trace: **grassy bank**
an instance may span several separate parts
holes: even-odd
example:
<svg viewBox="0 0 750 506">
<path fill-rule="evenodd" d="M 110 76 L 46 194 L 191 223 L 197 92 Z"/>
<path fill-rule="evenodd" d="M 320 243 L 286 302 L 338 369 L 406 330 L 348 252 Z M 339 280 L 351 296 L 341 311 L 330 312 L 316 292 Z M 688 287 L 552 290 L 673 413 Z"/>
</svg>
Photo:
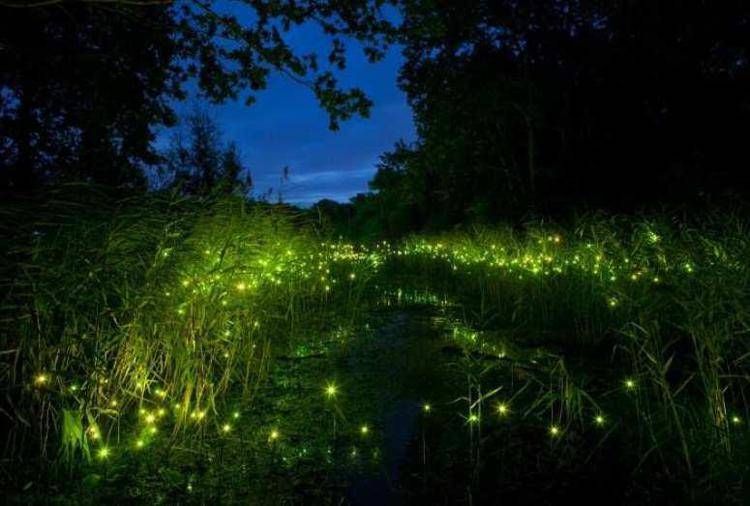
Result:
<svg viewBox="0 0 750 506">
<path fill-rule="evenodd" d="M 342 342 L 356 338 L 334 328 L 333 320 L 354 322 L 375 305 L 417 303 L 440 306 L 450 300 L 464 315 L 454 327 L 453 341 L 466 357 L 485 367 L 488 361 L 518 363 L 525 377 L 490 408 L 495 386 L 470 381 L 466 418 L 471 435 L 488 411 L 550 421 L 543 429 L 555 441 L 570 441 L 604 425 L 603 439 L 618 430 L 631 438 L 635 469 L 655 469 L 700 486 L 733 487 L 747 476 L 747 443 L 750 306 L 750 234 L 743 220 L 726 216 L 705 216 L 694 228 L 657 218 L 585 218 L 572 229 L 532 225 L 521 230 L 494 228 L 436 236 L 417 236 L 392 244 L 355 245 L 320 237 L 310 223 L 281 210 L 233 199 L 202 201 L 155 194 L 122 200 L 75 187 L 35 205 L 7 205 L 2 208 L 2 373 L 6 421 L 10 426 L 4 446 L 5 477 L 14 482 L 14 466 L 62 469 L 133 454 L 159 440 L 190 447 L 197 435 L 230 433 L 238 422 L 239 414 L 258 409 L 253 396 L 266 381 L 270 362 L 327 353 L 318 336 L 326 332 Z M 547 358 L 531 365 L 524 349 L 544 347 Z M 320 377 L 321 395 L 330 386 Z"/>
<path fill-rule="evenodd" d="M 461 305 L 470 328 L 457 331 L 456 336 L 467 348 L 505 358 L 514 345 L 543 346 L 557 355 L 556 363 L 533 382 L 548 385 L 528 404 L 547 412 L 552 425 L 564 433 L 615 421 L 634 434 L 640 467 L 666 469 L 695 483 L 740 480 L 747 475 L 748 360 L 750 353 L 747 337 L 749 328 L 750 279 L 747 263 L 750 247 L 747 224 L 732 216 L 706 216 L 696 228 L 671 224 L 664 219 L 591 218 L 580 221 L 574 231 L 532 226 L 524 231 L 486 230 L 428 238 L 416 237 L 400 245 L 388 267 L 392 273 L 407 272 L 410 286 L 448 298 Z"/>
</svg>

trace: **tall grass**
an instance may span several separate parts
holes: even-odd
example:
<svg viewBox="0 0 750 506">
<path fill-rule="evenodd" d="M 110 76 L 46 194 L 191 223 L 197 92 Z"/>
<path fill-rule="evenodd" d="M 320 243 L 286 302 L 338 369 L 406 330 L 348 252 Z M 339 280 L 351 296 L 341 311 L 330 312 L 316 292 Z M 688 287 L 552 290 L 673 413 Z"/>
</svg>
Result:
<svg viewBox="0 0 750 506">
<path fill-rule="evenodd" d="M 368 304 L 383 301 L 383 294 L 433 293 L 418 299 L 443 304 L 448 298 L 462 305 L 472 329 L 464 332 L 467 347 L 479 346 L 483 352 L 504 357 L 508 335 L 516 348 L 532 344 L 552 350 L 559 356 L 544 377 L 535 378 L 539 393 L 525 411 L 548 411 L 551 422 L 565 430 L 584 427 L 592 412 L 619 410 L 621 423 L 635 433 L 642 466 L 659 465 L 670 471 L 711 481 L 729 470 L 745 469 L 750 371 L 750 267 L 750 234 L 744 221 L 730 216 L 706 216 L 693 227 L 656 217 L 633 218 L 590 216 L 567 230 L 547 224 L 529 224 L 522 230 L 500 227 L 363 246 L 326 241 L 294 216 L 237 199 L 200 200 L 157 194 L 118 200 L 89 187 L 67 187 L 47 196 L 43 202 L 0 206 L 1 286 L 3 415 L 11 426 L 4 445 L 5 463 L 32 456 L 69 461 L 90 458 L 118 441 L 138 417 L 152 421 L 168 412 L 173 439 L 218 427 L 230 408 L 225 393 L 239 393 L 239 402 L 249 406 L 273 356 L 309 348 L 314 329 L 326 327 L 330 314 L 356 319 Z M 470 377 L 467 399 L 470 416 L 494 388 Z"/>
<path fill-rule="evenodd" d="M 564 426 L 583 420 L 581 405 L 594 412 L 599 402 L 621 412 L 623 423 L 636 430 L 642 467 L 653 461 L 673 473 L 707 481 L 717 480 L 730 469 L 746 469 L 747 449 L 743 442 L 747 434 L 750 345 L 747 339 L 750 310 L 750 238 L 745 221 L 731 215 L 703 216 L 695 227 L 671 222 L 662 217 L 627 218 L 594 216 L 580 219 L 573 231 L 531 224 L 521 232 L 507 228 L 410 238 L 397 250 L 389 272 L 408 271 L 410 283 L 441 297 L 448 296 L 468 309 L 469 323 L 477 328 L 502 330 L 501 334 L 488 332 L 479 344 L 485 350 L 497 350 L 492 335 L 510 335 L 527 344 L 544 345 L 560 354 L 560 363 L 551 369 L 553 383 L 533 406 L 547 406 L 556 422 Z M 631 388 L 623 388 L 626 377 Z"/>
<path fill-rule="evenodd" d="M 326 248 L 291 216 L 233 198 L 216 201 L 181 199 L 172 195 L 151 195 L 117 201 L 84 186 L 77 196 L 62 190 L 46 199 L 44 204 L 3 208 L 3 305 L 3 385 L 9 404 L 5 413 L 13 425 L 4 448 L 9 461 L 34 453 L 54 460 L 59 454 L 50 452 L 60 443 L 63 457 L 88 453 L 89 444 L 104 446 L 120 438 L 120 424 L 138 410 L 142 413 L 173 413 L 175 435 L 187 422 L 195 425 L 190 432 L 200 431 L 220 408 L 221 396 L 231 388 L 240 388 L 247 403 L 265 371 L 272 347 L 282 353 L 293 345 L 289 340 L 316 325 L 325 325 L 320 316 L 327 306 L 354 313 L 370 264 L 361 264 L 352 250 Z M 28 443 L 39 444 L 33 451 Z"/>
</svg>

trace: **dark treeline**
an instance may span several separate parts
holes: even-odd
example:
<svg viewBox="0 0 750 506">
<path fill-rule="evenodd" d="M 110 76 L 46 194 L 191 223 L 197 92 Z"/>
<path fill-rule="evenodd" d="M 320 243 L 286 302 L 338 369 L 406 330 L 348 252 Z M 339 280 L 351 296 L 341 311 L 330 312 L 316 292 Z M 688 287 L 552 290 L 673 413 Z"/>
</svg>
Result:
<svg viewBox="0 0 750 506">
<path fill-rule="evenodd" d="M 404 0 L 394 2 L 401 12 L 400 30 L 387 22 L 380 11 L 385 2 L 371 0 L 272 2 L 243 0 L 244 18 L 222 10 L 224 2 L 129 2 L 60 0 L 40 3 L 8 0 L 0 3 L 0 189 L 4 195 L 32 194 L 45 185 L 66 181 L 84 181 L 143 192 L 152 182 L 146 174 L 167 170 L 167 181 L 203 195 L 215 187 L 246 192 L 249 182 L 236 149 L 196 116 L 187 119 L 186 137 L 203 128 L 204 140 L 176 139 L 167 154 L 154 150 L 155 128 L 177 123 L 171 104 L 186 97 L 186 83 L 192 82 L 205 99 L 215 102 L 241 97 L 251 104 L 271 72 L 283 72 L 308 85 L 330 117 L 330 128 L 356 114 L 366 116 L 372 104 L 360 89 L 341 89 L 332 70 L 345 67 L 345 38 L 359 40 L 370 60 L 378 60 L 389 43 L 401 42 L 405 57 L 399 80 L 413 109 L 419 138 L 411 145 L 400 143 L 382 157 L 369 194 L 356 196 L 347 206 L 323 201 L 312 214 L 332 222 L 337 230 L 368 237 L 450 227 L 460 223 L 513 220 L 531 213 L 556 216 L 585 208 L 629 212 L 651 206 L 690 204 L 746 196 L 750 109 L 750 3 L 736 0 L 722 2 L 614 0 L 610 1 Z M 298 54 L 285 42 L 285 30 L 310 22 L 319 24 L 332 41 L 329 55 Z"/>
<path fill-rule="evenodd" d="M 34 193 L 41 185 L 62 181 L 84 181 L 141 190 L 147 188 L 143 167 L 157 162 L 157 156 L 151 144 L 154 139 L 152 127 L 159 124 L 171 125 L 176 121 L 166 101 L 178 83 L 178 70 L 174 64 L 179 49 L 171 35 L 175 28 L 174 19 L 160 6 L 125 7 L 114 4 L 59 3 L 43 7 L 9 7 L 3 2 L 0 6 L 0 173 L 3 189 L 19 194 Z"/>
<path fill-rule="evenodd" d="M 748 143 L 750 130 L 750 3 L 739 1 L 519 1 L 515 0 L 457 1 L 414 0 L 405 3 L 403 28 L 406 61 L 399 78 L 414 111 L 419 137 L 413 146 L 400 145 L 384 156 L 371 186 L 374 193 L 354 199 L 350 227 L 367 233 L 399 234 L 403 231 L 518 218 L 530 213 L 556 216 L 585 208 L 627 212 L 654 206 L 691 205 L 747 193 Z"/>
</svg>

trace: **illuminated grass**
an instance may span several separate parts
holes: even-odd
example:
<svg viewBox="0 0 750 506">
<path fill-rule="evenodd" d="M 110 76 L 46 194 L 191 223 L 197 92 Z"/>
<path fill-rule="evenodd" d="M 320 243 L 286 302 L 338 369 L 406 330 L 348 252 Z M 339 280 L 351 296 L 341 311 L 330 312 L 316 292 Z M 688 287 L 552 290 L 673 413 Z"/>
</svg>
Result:
<svg viewBox="0 0 750 506">
<path fill-rule="evenodd" d="M 62 427 L 58 442 L 65 458 L 115 459 L 124 452 L 108 439 L 113 427 L 128 427 L 135 433 L 126 446 L 143 450 L 169 433 L 188 441 L 197 432 L 212 431 L 232 439 L 239 431 L 239 413 L 254 408 L 249 404 L 224 405 L 225 395 L 232 390 L 247 400 L 262 382 L 274 355 L 312 356 L 326 347 L 312 341 L 312 329 L 328 310 L 355 320 L 368 304 L 448 306 L 449 300 L 465 309 L 470 321 L 452 328 L 452 337 L 461 349 L 503 361 L 517 361 L 516 343 L 503 341 L 496 326 L 506 324 L 518 341 L 531 337 L 559 347 L 602 349 L 616 360 L 611 377 L 587 379 L 599 389 L 594 393 L 569 371 L 564 359 L 539 374 L 530 358 L 527 375 L 546 387 L 526 406 L 509 396 L 496 406 L 495 418 L 470 411 L 465 420 L 471 426 L 523 424 L 523 416 L 549 410 L 560 424 L 546 427 L 553 438 L 599 427 L 599 433 L 627 425 L 648 455 L 676 454 L 689 473 L 739 459 L 736 448 L 746 426 L 749 344 L 745 337 L 750 321 L 750 235 L 741 221 L 707 222 L 703 229 L 682 228 L 652 220 L 584 219 L 569 231 L 551 227 L 529 227 L 523 234 L 502 228 L 431 237 L 415 236 L 396 243 L 357 244 L 322 240 L 289 217 L 233 199 L 217 202 L 183 201 L 154 196 L 114 204 L 92 198 L 85 206 L 59 199 L 39 211 L 7 210 L 3 227 L 12 236 L 3 247 L 9 261 L 2 271 L 6 349 L 17 350 L 18 359 L 3 371 L 3 382 L 11 387 L 19 419 L 32 421 L 17 428 L 42 441 Z M 322 379 L 311 387 L 317 400 L 332 408 L 355 393 Z M 426 422 L 442 416 L 444 404 L 433 398 L 440 410 L 425 402 L 420 408 Z M 364 424 L 351 430 L 367 441 L 377 435 Z M 343 331 L 331 334 L 339 344 L 358 338 Z M 270 442 L 281 438 L 276 427 L 262 436 Z"/>
</svg>

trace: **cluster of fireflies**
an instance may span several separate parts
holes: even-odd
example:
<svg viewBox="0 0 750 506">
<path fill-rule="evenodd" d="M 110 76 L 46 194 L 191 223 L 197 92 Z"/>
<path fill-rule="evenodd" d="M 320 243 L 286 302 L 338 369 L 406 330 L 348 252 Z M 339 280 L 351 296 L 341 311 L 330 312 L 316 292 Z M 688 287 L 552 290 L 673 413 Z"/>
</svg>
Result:
<svg viewBox="0 0 750 506">
<path fill-rule="evenodd" d="M 202 260 L 184 272 L 176 287 L 164 291 L 165 298 L 173 303 L 177 316 L 188 317 L 194 308 L 209 299 L 218 300 L 227 310 L 248 305 L 254 296 L 267 296 L 269 289 L 302 291 L 332 295 L 343 290 L 346 294 L 353 284 L 367 283 L 391 263 L 408 261 L 418 264 L 427 262 L 443 264 L 453 272 L 484 276 L 498 276 L 519 280 L 568 275 L 577 276 L 584 275 L 603 286 L 605 293 L 604 303 L 612 309 L 618 308 L 623 302 L 619 292 L 627 288 L 618 282 L 661 284 L 665 279 L 679 275 L 692 275 L 696 269 L 696 260 L 686 254 L 675 254 L 671 257 L 661 249 L 661 236 L 649 229 L 644 234 L 643 242 L 650 248 L 640 248 L 637 254 L 628 254 L 620 246 L 582 241 L 569 241 L 560 233 L 536 234 L 523 241 L 494 242 L 463 237 L 442 239 L 416 238 L 396 244 L 381 241 L 372 246 L 358 245 L 342 242 L 322 243 L 311 249 L 309 244 L 295 248 L 277 244 L 269 246 L 261 256 L 255 250 L 248 256 L 240 247 L 233 255 L 220 248 L 205 248 Z"/>
<path fill-rule="evenodd" d="M 326 301 L 340 293 L 350 295 L 355 287 L 364 286 L 390 265 L 412 262 L 414 269 L 427 262 L 444 266 L 452 273 L 486 276 L 498 276 L 520 281 L 567 275 L 587 277 L 604 286 L 602 304 L 614 311 L 626 303 L 623 286 L 634 283 L 653 285 L 661 284 L 677 276 L 692 276 L 699 268 L 699 262 L 688 254 L 667 254 L 661 236 L 653 230 L 643 232 L 643 245 L 636 255 L 606 244 L 568 239 L 560 233 L 537 233 L 526 240 L 506 243 L 489 241 L 416 238 L 397 244 L 381 242 L 371 247 L 340 242 L 298 247 L 275 243 L 258 252 L 231 251 L 210 245 L 201 249 L 199 257 L 163 290 L 163 299 L 177 325 L 189 325 L 201 308 L 226 312 L 224 323 L 208 330 L 198 338 L 212 344 L 213 357 L 229 368 L 238 350 L 255 350 L 264 325 L 261 312 L 253 313 L 255 297 L 301 293 Z M 137 413 L 142 427 L 134 443 L 137 449 L 145 448 L 168 418 L 203 425 L 211 417 L 221 435 L 231 437 L 241 416 L 238 410 L 223 417 L 186 401 L 169 404 L 180 396 L 175 394 L 178 384 L 154 388 L 145 372 L 139 372 L 130 383 L 119 389 L 105 377 L 98 377 L 95 385 L 102 412 L 120 412 L 137 398 L 141 405 L 148 394 L 150 398 Z M 66 382 L 57 372 L 42 370 L 31 377 L 30 385 L 42 393 L 57 389 L 68 395 L 83 396 L 85 388 L 93 388 L 81 378 Z M 508 357 L 509 350 L 503 344 L 485 342 L 477 330 L 456 326 L 453 331 L 453 338 L 472 346 L 481 346 L 501 359 Z M 383 286 L 389 301 L 447 305 L 447 299 L 425 291 L 417 292 Z M 99 444 L 95 457 L 105 460 L 114 452 L 105 442 L 99 427 L 92 423 L 86 431 L 87 437 Z M 335 404 L 341 401 L 340 388 L 335 382 L 322 385 L 323 398 Z M 508 419 L 515 413 L 507 401 L 495 405 L 496 417 Z M 639 395 L 636 378 L 623 378 L 621 387 L 633 396 Z M 548 436 L 559 439 L 565 432 L 562 426 L 554 424 L 547 427 Z M 282 440 L 280 428 L 270 428 L 266 435 L 269 444 Z M 484 422 L 479 413 L 470 412 L 465 418 L 467 424 L 476 425 Z M 592 417 L 594 426 L 605 426 L 609 421 L 602 412 Z M 425 402 L 420 406 L 424 416 L 433 413 L 435 406 Z M 371 428 L 363 423 L 358 430 L 361 437 L 371 435 Z M 734 425 L 743 424 L 739 415 L 730 415 L 727 420 Z M 172 249 L 166 248 L 160 253 L 163 260 L 172 256 Z M 198 346 L 194 336 L 185 341 L 192 347 Z"/>
<path fill-rule="evenodd" d="M 158 432 L 158 425 L 169 417 L 169 410 L 163 406 L 150 409 L 140 408 L 137 414 L 143 425 L 143 429 L 134 441 L 133 445 L 136 450 L 143 450 Z M 91 424 L 85 433 L 91 441 L 100 444 L 94 453 L 98 460 L 106 460 L 113 456 L 114 452 L 113 448 L 104 442 L 99 427 Z M 228 414 L 223 421 L 218 422 L 219 435 L 228 436 L 234 432 L 234 425 L 241 417 L 241 411 L 235 410 Z M 341 394 L 340 386 L 330 380 L 321 386 L 324 398 L 330 401 L 336 400 Z M 494 412 L 498 420 L 511 418 L 514 413 L 508 401 L 499 401 L 494 404 Z M 553 440 L 561 439 L 567 430 L 557 423 L 546 426 L 546 435 Z M 272 427 L 265 433 L 268 445 L 275 445 L 282 441 L 282 433 L 280 427 Z M 33 384 L 39 389 L 48 387 L 52 379 L 50 373 L 40 372 L 34 378 Z M 478 411 L 471 411 L 464 418 L 466 424 L 473 428 L 484 421 Z M 597 412 L 590 418 L 594 427 L 604 427 L 609 421 L 603 412 Z M 635 378 L 627 377 L 622 380 L 622 388 L 625 393 L 634 392 L 638 386 Z M 195 422 L 201 422 L 209 416 L 205 410 L 192 410 L 188 418 Z M 360 424 L 356 430 L 360 437 L 370 436 L 372 430 L 369 424 Z M 435 411 L 434 405 L 424 401 L 419 407 L 424 415 L 432 415 Z M 153 395 L 166 402 L 169 396 L 164 389 L 156 388 Z M 728 419 L 732 425 L 739 425 L 743 422 L 739 415 L 733 414 Z M 176 403 L 174 411 L 179 411 L 180 405 Z M 352 456 L 356 456 L 357 449 L 354 447 Z"/>
</svg>

